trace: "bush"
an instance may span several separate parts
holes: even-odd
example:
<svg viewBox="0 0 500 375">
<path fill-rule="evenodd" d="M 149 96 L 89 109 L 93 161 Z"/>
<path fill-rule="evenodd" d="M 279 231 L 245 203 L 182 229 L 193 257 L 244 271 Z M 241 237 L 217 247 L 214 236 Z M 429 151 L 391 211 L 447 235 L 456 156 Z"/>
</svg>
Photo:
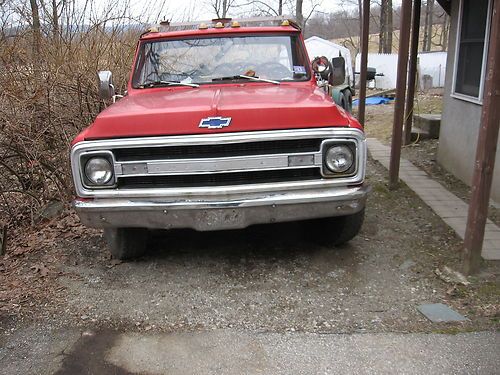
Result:
<svg viewBox="0 0 500 375">
<path fill-rule="evenodd" d="M 43 207 L 51 200 L 69 201 L 72 195 L 72 182 L 69 161 L 69 144 L 76 134 L 91 123 L 103 106 L 97 95 L 97 70 L 113 70 L 114 80 L 118 92 L 124 92 L 138 35 L 137 28 L 125 27 L 124 19 L 114 19 L 113 23 L 103 22 L 77 27 L 72 26 L 56 33 L 42 32 L 38 39 L 32 28 L 21 26 L 0 30 L 0 225 L 15 226 L 34 223 Z"/>
</svg>

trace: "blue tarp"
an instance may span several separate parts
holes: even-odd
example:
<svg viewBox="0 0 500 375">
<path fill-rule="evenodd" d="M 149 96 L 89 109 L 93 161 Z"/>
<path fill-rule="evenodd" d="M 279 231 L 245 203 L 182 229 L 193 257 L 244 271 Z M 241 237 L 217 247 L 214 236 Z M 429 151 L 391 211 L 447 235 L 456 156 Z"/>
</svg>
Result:
<svg viewBox="0 0 500 375">
<path fill-rule="evenodd" d="M 379 96 L 373 96 L 375 97 L 370 97 L 366 99 L 366 105 L 375 105 L 386 104 L 395 99 L 391 98 L 387 98 Z M 359 100 L 357 99 L 353 101 L 353 106 L 357 106 L 359 102 Z"/>
</svg>

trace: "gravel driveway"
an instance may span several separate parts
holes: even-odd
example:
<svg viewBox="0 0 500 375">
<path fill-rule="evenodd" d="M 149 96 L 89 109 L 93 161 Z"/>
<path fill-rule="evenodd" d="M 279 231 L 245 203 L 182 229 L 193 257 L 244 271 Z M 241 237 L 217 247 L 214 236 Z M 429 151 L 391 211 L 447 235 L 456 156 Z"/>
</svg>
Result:
<svg viewBox="0 0 500 375">
<path fill-rule="evenodd" d="M 462 243 L 449 228 L 407 188 L 389 193 L 386 187 L 385 169 L 369 160 L 369 182 L 373 187 L 366 213 L 366 221 L 360 235 L 344 247 L 336 248 L 315 244 L 300 223 L 259 226 L 237 231 L 200 233 L 188 230 L 155 233 L 146 256 L 133 262 L 121 263 L 111 260 L 100 233 L 92 232 L 76 241 L 62 241 L 44 257 L 58 260 L 55 266 L 59 276 L 46 289 L 51 299 L 39 305 L 20 310 L 19 315 L 0 320 L 5 332 L 0 337 L 0 346 L 13 341 L 28 342 L 32 326 L 42 330 L 100 330 L 149 334 L 203 332 L 214 330 L 233 330 L 250 334 L 263 333 L 296 334 L 437 332 L 441 333 L 495 329 L 498 321 L 482 313 L 481 301 L 470 300 L 466 303 L 434 274 L 434 269 L 444 264 L 457 268 Z M 468 321 L 451 325 L 430 323 L 416 309 L 417 304 L 441 301 L 468 317 Z M 19 347 L 15 345 L 0 352 L 0 364 L 12 356 Z M 496 277 L 498 266 L 493 265 L 483 277 Z"/>
</svg>

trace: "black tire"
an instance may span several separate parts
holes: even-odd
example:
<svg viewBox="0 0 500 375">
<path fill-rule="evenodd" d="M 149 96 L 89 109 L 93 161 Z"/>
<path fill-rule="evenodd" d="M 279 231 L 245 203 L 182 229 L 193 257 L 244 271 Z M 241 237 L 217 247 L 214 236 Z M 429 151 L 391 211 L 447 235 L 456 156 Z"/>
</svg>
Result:
<svg viewBox="0 0 500 375">
<path fill-rule="evenodd" d="M 345 108 L 344 108 L 347 112 L 352 113 L 352 94 L 350 90 L 348 89 L 343 92 L 343 93 L 345 104 Z"/>
<path fill-rule="evenodd" d="M 364 209 L 361 211 L 352 215 L 351 215 L 319 219 L 308 222 L 306 228 L 308 236 L 316 242 L 323 245 L 328 245 L 339 246 L 344 244 L 354 238 L 359 232 L 364 221 L 365 211 Z"/>
<path fill-rule="evenodd" d="M 144 254 L 146 250 L 149 234 L 147 229 L 139 228 L 108 228 L 104 230 L 104 237 L 107 241 L 108 247 L 114 259 L 125 260 L 136 258 Z"/>
<path fill-rule="evenodd" d="M 340 104 L 339 102 L 340 107 L 347 111 L 346 107 L 346 103 L 345 98 L 343 94 L 340 94 Z"/>
</svg>

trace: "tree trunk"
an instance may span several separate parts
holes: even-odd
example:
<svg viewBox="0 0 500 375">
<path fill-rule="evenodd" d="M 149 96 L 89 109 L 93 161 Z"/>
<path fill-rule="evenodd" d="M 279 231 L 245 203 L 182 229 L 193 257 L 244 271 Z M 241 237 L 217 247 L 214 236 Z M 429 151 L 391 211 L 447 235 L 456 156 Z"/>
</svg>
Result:
<svg viewBox="0 0 500 375">
<path fill-rule="evenodd" d="M 362 34 L 363 24 L 362 15 L 363 11 L 362 6 L 362 0 L 358 0 L 358 5 L 359 23 L 359 39 L 357 51 L 358 54 L 361 50 L 361 44 Z"/>
<path fill-rule="evenodd" d="M 393 1 L 391 0 L 387 0 L 387 10 L 388 8 L 387 17 L 387 24 L 386 31 L 387 29 L 386 48 L 385 53 L 392 53 L 393 35 Z"/>
<path fill-rule="evenodd" d="M 392 0 L 382 0 L 380 10 L 380 21 L 379 44 L 379 53 L 392 53 L 392 43 L 393 21 L 393 15 Z"/>
<path fill-rule="evenodd" d="M 227 0 L 223 0 L 222 7 L 222 18 L 226 18 L 227 12 L 228 11 L 227 6 Z"/>
<path fill-rule="evenodd" d="M 432 47 L 432 34 L 434 4 L 434 0 L 427 0 L 426 9 L 426 13 L 424 31 L 423 50 L 426 51 L 430 51 Z"/>
<path fill-rule="evenodd" d="M 379 33 L 379 53 L 385 53 L 386 45 L 386 38 L 387 32 L 386 34 L 387 20 L 387 0 L 382 0 L 380 6 L 380 12 Z"/>
<path fill-rule="evenodd" d="M 57 0 L 52 0 L 52 31 L 54 40 L 57 40 L 59 36 L 59 18 L 58 11 Z"/>
<path fill-rule="evenodd" d="M 450 18 L 446 13 L 444 16 L 444 21 L 442 31 L 442 51 L 447 51 L 448 40 L 448 36 L 450 23 Z"/>
<path fill-rule="evenodd" d="M 302 10 L 303 6 L 303 0 L 296 0 L 296 20 L 298 24 L 299 24 L 301 28 L 304 28 L 304 19 Z"/>
<path fill-rule="evenodd" d="M 278 10 L 278 14 L 281 15 L 283 15 L 283 0 L 279 0 Z"/>
<path fill-rule="evenodd" d="M 31 11 L 32 17 L 32 21 L 33 43 L 33 60 L 37 60 L 40 54 L 41 32 L 40 22 L 39 9 L 36 0 L 30 0 Z"/>
</svg>

